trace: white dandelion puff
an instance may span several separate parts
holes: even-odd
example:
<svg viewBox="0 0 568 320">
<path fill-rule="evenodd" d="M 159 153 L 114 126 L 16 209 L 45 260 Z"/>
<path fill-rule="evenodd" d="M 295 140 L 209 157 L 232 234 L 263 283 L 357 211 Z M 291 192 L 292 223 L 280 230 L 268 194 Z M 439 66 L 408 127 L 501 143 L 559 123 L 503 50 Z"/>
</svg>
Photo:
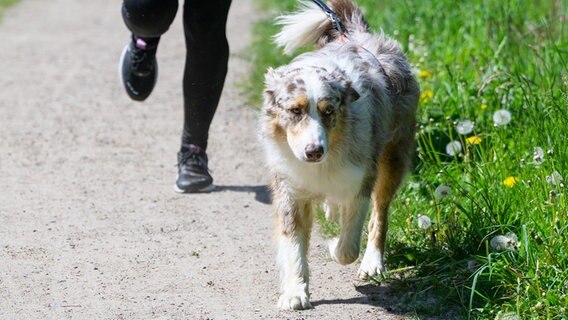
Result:
<svg viewBox="0 0 568 320">
<path fill-rule="evenodd" d="M 559 172 L 555 170 L 548 176 L 546 176 L 546 181 L 551 184 L 555 185 L 559 185 L 563 182 L 563 178 Z"/>
<path fill-rule="evenodd" d="M 544 150 L 540 147 L 535 147 L 533 153 L 533 160 L 534 162 L 537 166 L 543 163 L 544 161 Z"/>
<path fill-rule="evenodd" d="M 467 263 L 467 268 L 468 270 L 472 270 L 476 269 L 479 265 L 479 262 L 477 260 L 473 259 L 472 260 L 468 260 Z"/>
<path fill-rule="evenodd" d="M 514 233 L 510 232 L 505 235 L 498 235 L 492 238 L 490 242 L 490 246 L 494 251 L 498 251 L 513 250 L 518 248 L 519 244 L 517 236 Z"/>
<path fill-rule="evenodd" d="M 495 318 L 495 320 L 521 320 L 521 318 L 514 312 L 507 312 L 505 313 L 499 312 Z"/>
<path fill-rule="evenodd" d="M 457 123 L 455 127 L 457 132 L 462 135 L 466 135 L 472 132 L 474 128 L 474 123 L 471 121 L 466 119 L 458 122 Z"/>
<path fill-rule="evenodd" d="M 421 229 L 428 229 L 430 228 L 432 224 L 431 220 L 428 216 L 424 215 L 419 215 L 417 221 L 418 227 Z"/>
<path fill-rule="evenodd" d="M 434 193 L 436 197 L 440 198 L 444 198 L 450 196 L 452 193 L 452 191 L 450 187 L 446 185 L 440 185 L 435 189 Z"/>
<path fill-rule="evenodd" d="M 493 115 L 493 119 L 495 126 L 503 126 L 509 124 L 511 121 L 512 116 L 510 112 L 509 111 L 504 109 L 501 109 L 496 111 Z"/>
<path fill-rule="evenodd" d="M 462 146 L 460 142 L 458 141 L 450 141 L 446 146 L 446 153 L 450 156 L 455 156 L 461 153 L 462 149 Z"/>
</svg>

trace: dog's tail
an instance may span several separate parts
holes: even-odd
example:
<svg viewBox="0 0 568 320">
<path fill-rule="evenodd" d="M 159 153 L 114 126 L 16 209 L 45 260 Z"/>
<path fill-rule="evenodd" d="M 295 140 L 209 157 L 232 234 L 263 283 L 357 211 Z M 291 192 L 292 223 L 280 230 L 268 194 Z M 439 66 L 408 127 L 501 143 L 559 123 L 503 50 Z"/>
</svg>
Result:
<svg viewBox="0 0 568 320">
<path fill-rule="evenodd" d="M 276 23 L 283 26 L 282 30 L 274 37 L 274 41 L 278 46 L 283 47 L 286 54 L 290 54 L 298 48 L 306 45 L 317 44 L 321 46 L 336 39 L 340 34 L 333 26 L 326 13 L 313 2 L 305 0 L 299 1 L 300 10 L 292 14 L 279 16 L 276 20 Z M 329 0 L 328 4 L 338 17 L 347 33 L 351 33 L 356 31 L 367 32 L 369 27 L 360 8 L 355 5 L 352 0 Z"/>
</svg>

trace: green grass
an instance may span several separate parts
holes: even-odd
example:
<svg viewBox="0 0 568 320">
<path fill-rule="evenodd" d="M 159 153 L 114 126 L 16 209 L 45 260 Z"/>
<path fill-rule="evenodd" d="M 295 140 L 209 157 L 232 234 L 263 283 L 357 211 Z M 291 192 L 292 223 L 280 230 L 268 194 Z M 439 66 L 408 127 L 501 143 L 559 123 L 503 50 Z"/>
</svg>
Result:
<svg viewBox="0 0 568 320">
<path fill-rule="evenodd" d="M 0 23 L 2 19 L 2 15 L 5 10 L 9 7 L 18 2 L 20 0 L 0 0 Z"/>
<path fill-rule="evenodd" d="M 456 318 L 497 319 L 516 314 L 519 319 L 567 319 L 568 309 L 568 151 L 568 44 L 565 3 L 556 0 L 540 1 L 521 0 L 433 1 L 390 1 L 358 0 L 374 30 L 382 29 L 400 42 L 419 74 L 423 95 L 418 117 L 419 125 L 415 166 L 391 208 L 387 261 L 389 269 L 386 280 L 401 297 L 401 305 L 418 318 L 444 315 L 450 310 L 461 309 Z M 288 61 L 269 39 L 277 30 L 268 19 L 256 26 L 252 58 L 256 67 L 248 87 L 253 102 L 259 105 L 264 70 L 269 66 L 277 66 Z M 273 15 L 293 9 L 296 1 L 261 1 L 263 8 Z M 492 247 L 491 240 L 508 232 L 517 236 L 508 249 L 499 251 Z M 494 126 L 493 115 L 499 109 L 509 110 L 512 119 L 507 125 Z M 461 134 L 456 131 L 456 122 L 470 119 L 475 125 L 471 133 Z M 320 213 L 319 220 L 325 235 L 337 234 L 338 226 L 326 222 Z M 446 145 L 451 141 L 459 141 L 463 147 L 456 156 L 446 154 Z M 416 222 L 419 215 L 427 216 L 433 223 L 429 229 L 421 229 Z M 442 185 L 449 187 L 451 194 L 437 197 L 435 190 Z M 542 148 L 544 161 L 538 165 L 533 154 L 537 147 Z M 566 179 L 561 183 L 550 178 L 554 171 Z M 468 143 L 475 136 L 480 144 Z"/>
<path fill-rule="evenodd" d="M 14 4 L 20 0 L 0 0 L 0 11 Z"/>
</svg>

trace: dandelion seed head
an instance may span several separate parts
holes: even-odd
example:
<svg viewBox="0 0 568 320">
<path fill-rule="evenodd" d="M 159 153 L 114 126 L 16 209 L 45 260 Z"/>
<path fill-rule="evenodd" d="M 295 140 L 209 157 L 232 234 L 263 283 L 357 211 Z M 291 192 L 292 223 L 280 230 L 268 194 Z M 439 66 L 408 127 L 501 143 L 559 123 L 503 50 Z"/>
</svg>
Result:
<svg viewBox="0 0 568 320">
<path fill-rule="evenodd" d="M 473 259 L 474 260 L 468 260 L 467 263 L 467 269 L 469 270 L 473 270 L 477 268 L 479 264 L 478 261 Z"/>
<path fill-rule="evenodd" d="M 450 156 L 455 156 L 462 152 L 462 146 L 460 142 L 458 141 L 450 141 L 446 146 L 446 153 Z"/>
<path fill-rule="evenodd" d="M 555 170 L 548 176 L 546 176 L 546 181 L 549 183 L 557 186 L 562 184 L 563 180 L 563 178 L 559 172 Z"/>
<path fill-rule="evenodd" d="M 440 198 L 444 198 L 450 196 L 452 193 L 452 191 L 450 187 L 446 185 L 440 185 L 435 189 L 434 193 L 436 197 Z"/>
<path fill-rule="evenodd" d="M 507 312 L 505 313 L 499 312 L 495 318 L 495 320 L 521 320 L 521 318 L 514 312 Z"/>
<path fill-rule="evenodd" d="M 510 123 L 511 121 L 512 116 L 510 112 L 509 111 L 504 109 L 501 109 L 496 111 L 493 115 L 493 119 L 495 126 L 504 126 Z"/>
<path fill-rule="evenodd" d="M 471 121 L 466 119 L 458 122 L 455 127 L 457 132 L 462 135 L 466 135 L 472 132 L 474 128 L 474 123 Z"/>
<path fill-rule="evenodd" d="M 495 251 L 499 251 L 512 250 L 517 249 L 519 246 L 518 238 L 517 237 L 514 233 L 510 232 L 505 235 L 497 235 L 491 239 L 490 243 L 490 247 Z"/>
<path fill-rule="evenodd" d="M 544 150 L 540 147 L 535 147 L 533 153 L 533 160 L 534 162 L 537 166 L 543 163 L 544 161 Z"/>
<path fill-rule="evenodd" d="M 419 217 L 418 215 L 417 221 L 418 227 L 421 229 L 428 229 L 430 228 L 432 224 L 431 220 L 428 216 L 424 215 L 420 215 Z"/>
</svg>

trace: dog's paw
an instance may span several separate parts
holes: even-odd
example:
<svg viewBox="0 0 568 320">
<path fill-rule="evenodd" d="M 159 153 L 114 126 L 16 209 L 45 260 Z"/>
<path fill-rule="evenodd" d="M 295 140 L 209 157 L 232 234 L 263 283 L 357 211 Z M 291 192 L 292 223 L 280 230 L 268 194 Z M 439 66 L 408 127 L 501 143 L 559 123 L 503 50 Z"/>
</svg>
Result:
<svg viewBox="0 0 568 320">
<path fill-rule="evenodd" d="M 340 264 L 344 265 L 352 263 L 358 258 L 359 253 L 359 249 L 355 246 L 345 246 L 339 245 L 339 238 L 335 238 L 330 240 L 328 244 L 330 254 L 333 260 Z"/>
<path fill-rule="evenodd" d="M 301 310 L 313 308 L 310 302 L 309 303 L 309 298 L 307 294 L 303 292 L 298 293 L 285 293 L 280 296 L 278 303 L 278 308 L 286 310 Z"/>
<path fill-rule="evenodd" d="M 362 280 L 368 280 L 369 277 L 380 275 L 386 273 L 386 269 L 383 262 L 383 258 L 381 253 L 375 248 L 367 248 L 367 249 L 361 263 L 358 273 L 358 277 Z"/>
<path fill-rule="evenodd" d="M 338 207 L 327 202 L 326 201 L 323 205 L 323 209 L 325 213 L 325 217 L 327 221 L 337 221 L 338 219 L 339 214 L 338 212 L 339 208 Z"/>
</svg>

